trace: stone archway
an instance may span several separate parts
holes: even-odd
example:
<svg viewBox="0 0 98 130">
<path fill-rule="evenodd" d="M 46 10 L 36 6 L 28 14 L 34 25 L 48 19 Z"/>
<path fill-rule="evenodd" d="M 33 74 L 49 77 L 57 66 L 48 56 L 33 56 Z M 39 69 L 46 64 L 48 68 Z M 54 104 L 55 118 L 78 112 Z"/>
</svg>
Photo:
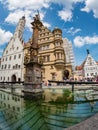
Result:
<svg viewBox="0 0 98 130">
<path fill-rule="evenodd" d="M 12 75 L 11 80 L 12 82 L 16 82 L 16 75 Z"/>
<path fill-rule="evenodd" d="M 69 77 L 69 70 L 65 70 L 64 73 L 64 79 L 68 79 Z"/>
</svg>

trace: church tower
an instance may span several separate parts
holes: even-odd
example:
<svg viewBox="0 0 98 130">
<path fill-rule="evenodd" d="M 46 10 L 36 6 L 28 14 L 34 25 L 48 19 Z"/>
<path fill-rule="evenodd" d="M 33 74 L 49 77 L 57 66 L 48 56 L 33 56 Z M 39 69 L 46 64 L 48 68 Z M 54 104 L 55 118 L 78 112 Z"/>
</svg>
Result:
<svg viewBox="0 0 98 130">
<path fill-rule="evenodd" d="M 22 18 L 20 18 L 18 24 L 14 33 L 14 37 L 18 37 L 18 38 L 22 39 L 24 29 L 26 21 L 25 18 L 25 16 L 22 16 Z"/>
</svg>

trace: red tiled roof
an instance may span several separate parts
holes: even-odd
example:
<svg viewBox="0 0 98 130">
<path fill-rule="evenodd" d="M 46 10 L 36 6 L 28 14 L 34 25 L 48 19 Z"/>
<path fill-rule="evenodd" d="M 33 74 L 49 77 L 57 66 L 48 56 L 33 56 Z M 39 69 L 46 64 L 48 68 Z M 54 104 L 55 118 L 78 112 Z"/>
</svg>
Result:
<svg viewBox="0 0 98 130">
<path fill-rule="evenodd" d="M 76 66 L 76 70 L 82 70 L 86 61 L 87 58 L 86 58 L 83 63 L 79 66 Z"/>
<path fill-rule="evenodd" d="M 82 70 L 83 68 L 83 66 L 81 64 L 80 66 L 76 66 L 76 70 Z"/>
</svg>

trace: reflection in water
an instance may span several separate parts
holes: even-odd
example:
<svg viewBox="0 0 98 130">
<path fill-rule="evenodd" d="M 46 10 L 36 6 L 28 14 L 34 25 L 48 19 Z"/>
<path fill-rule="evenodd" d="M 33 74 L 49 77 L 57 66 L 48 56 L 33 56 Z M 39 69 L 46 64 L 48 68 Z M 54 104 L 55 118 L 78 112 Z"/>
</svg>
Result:
<svg viewBox="0 0 98 130">
<path fill-rule="evenodd" d="M 67 127 L 69 127 L 82 121 L 93 115 L 98 112 L 98 102 L 95 97 L 95 92 L 90 93 L 79 92 L 75 93 L 74 97 L 74 101 L 73 99 L 73 95 L 68 90 L 66 91 L 61 89 L 59 90 L 46 89 L 43 94 L 43 98 L 41 101 L 39 97 L 38 100 L 34 101 L 29 99 L 24 99 L 23 97 L 13 94 L 1 91 L 0 92 L 0 130 L 62 130 Z M 93 96 L 92 100 L 91 101 L 92 94 Z M 90 98 L 90 102 L 89 100 Z"/>
<path fill-rule="evenodd" d="M 27 101 L 22 98 L 18 96 L 12 95 L 8 93 L 2 92 L 0 90 L 0 130 L 39 130 L 37 129 L 43 130 L 47 130 L 47 128 L 41 113 L 40 112 L 38 106 L 39 105 L 35 103 L 35 102 L 27 100 Z"/>
<path fill-rule="evenodd" d="M 90 93 L 90 96 L 92 97 L 92 100 L 90 97 L 90 102 L 87 98 L 84 97 L 88 96 L 88 92 L 87 94 L 83 92 L 76 92 L 74 95 L 74 99 L 73 101 L 73 97 L 72 93 L 71 93 L 67 91 L 64 92 L 63 90 L 61 93 L 61 89 L 55 90 L 55 94 L 54 93 L 53 94 L 54 90 L 50 89 L 46 89 L 44 95 L 44 102 L 42 104 L 42 112 L 44 116 L 49 128 L 52 130 L 62 130 L 67 127 L 69 127 L 78 123 L 88 118 L 98 112 L 98 101 L 93 101 L 97 98 L 93 98 L 92 94 L 93 95 L 95 92 Z M 97 93 L 96 95 L 98 95 Z"/>
</svg>

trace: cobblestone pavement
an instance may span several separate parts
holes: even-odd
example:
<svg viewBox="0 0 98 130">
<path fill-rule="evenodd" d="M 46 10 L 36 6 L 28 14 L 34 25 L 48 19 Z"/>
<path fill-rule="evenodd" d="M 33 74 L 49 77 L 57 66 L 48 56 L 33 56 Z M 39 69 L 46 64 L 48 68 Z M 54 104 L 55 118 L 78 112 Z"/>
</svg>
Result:
<svg viewBox="0 0 98 130">
<path fill-rule="evenodd" d="M 98 130 L 98 112 L 97 114 L 86 120 L 76 125 L 69 128 L 63 129 L 66 130 Z"/>
</svg>

